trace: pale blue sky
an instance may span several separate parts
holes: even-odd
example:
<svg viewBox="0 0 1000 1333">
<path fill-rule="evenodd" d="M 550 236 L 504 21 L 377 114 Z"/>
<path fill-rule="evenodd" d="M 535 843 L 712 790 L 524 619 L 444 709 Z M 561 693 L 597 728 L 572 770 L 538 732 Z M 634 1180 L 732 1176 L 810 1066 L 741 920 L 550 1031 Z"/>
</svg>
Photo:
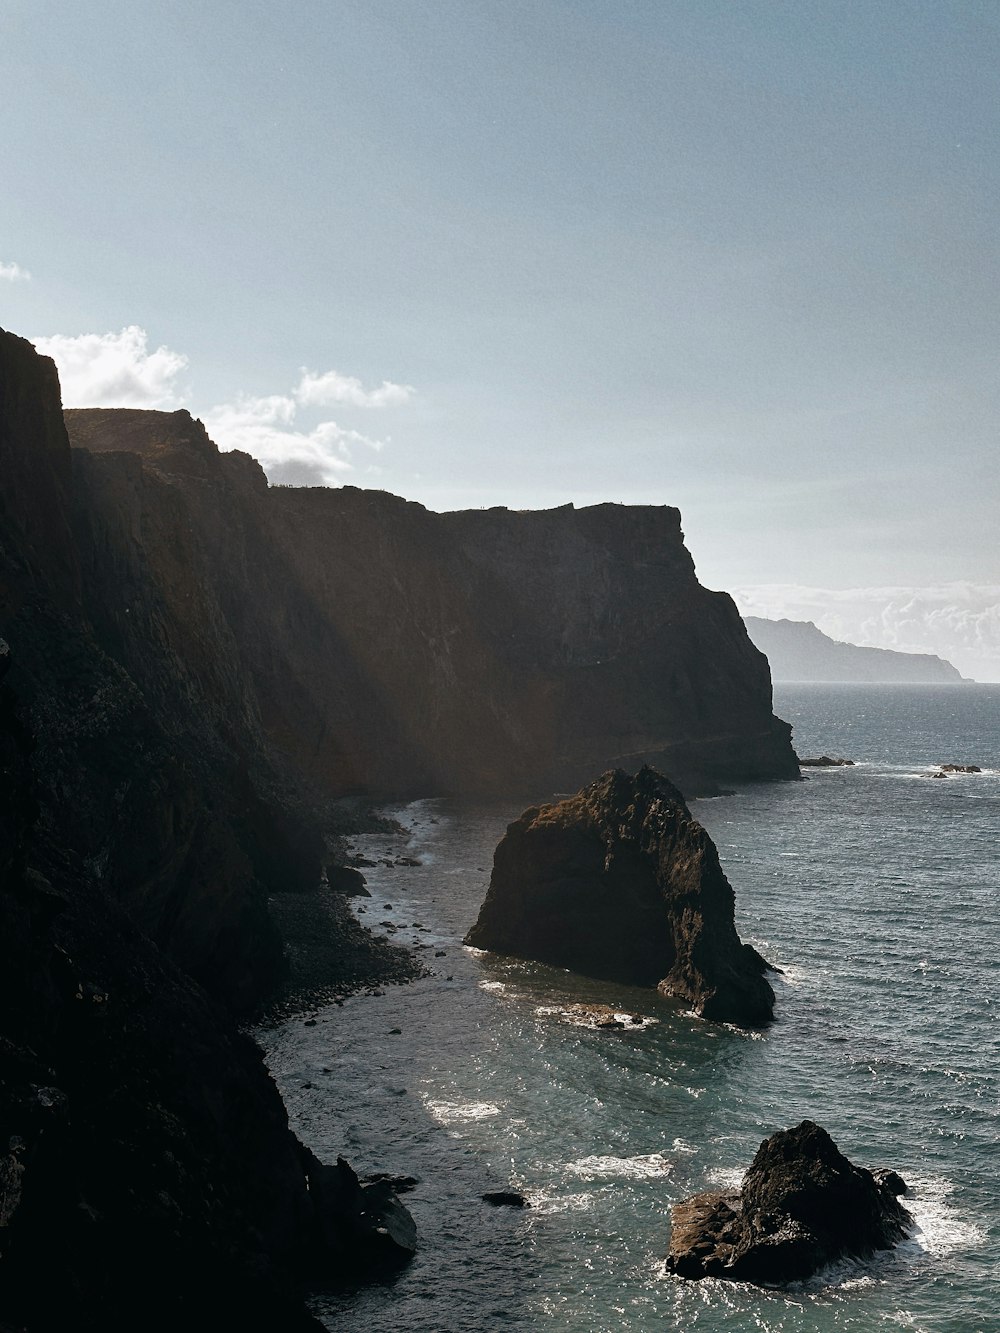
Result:
<svg viewBox="0 0 1000 1333">
<path fill-rule="evenodd" d="M 715 587 L 805 585 L 813 589 L 974 587 L 978 633 L 993 622 L 1000 665 L 997 423 L 1000 4 L 961 0 L 767 0 L 360 0 L 125 4 L 112 0 L 0 0 L 0 324 L 31 337 L 115 334 L 132 325 L 186 360 L 134 381 L 123 401 L 182 402 L 232 436 L 313 466 L 330 450 L 328 477 L 387 488 L 437 508 L 619 501 L 678 504 L 702 580 Z M 303 368 L 362 381 L 321 404 L 297 394 Z M 413 388 L 377 408 L 364 396 L 386 381 Z"/>
</svg>

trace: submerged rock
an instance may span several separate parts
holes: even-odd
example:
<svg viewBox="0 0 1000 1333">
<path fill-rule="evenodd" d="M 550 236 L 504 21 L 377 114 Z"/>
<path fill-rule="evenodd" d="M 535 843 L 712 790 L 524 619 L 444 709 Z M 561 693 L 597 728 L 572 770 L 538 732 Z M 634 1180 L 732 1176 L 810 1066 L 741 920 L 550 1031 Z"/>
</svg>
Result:
<svg viewBox="0 0 1000 1333">
<path fill-rule="evenodd" d="M 497 1207 L 504 1206 L 520 1208 L 527 1208 L 531 1206 L 529 1202 L 524 1195 L 516 1191 L 491 1191 L 485 1193 L 481 1196 L 483 1201 Z"/>
<path fill-rule="evenodd" d="M 945 763 L 939 765 L 942 773 L 949 773 L 972 774 L 981 773 L 982 769 L 978 765 L 970 764 Z"/>
<path fill-rule="evenodd" d="M 855 761 L 845 758 L 836 758 L 828 756 L 824 754 L 818 757 L 806 758 L 799 758 L 798 763 L 800 767 L 830 767 L 855 766 Z"/>
<path fill-rule="evenodd" d="M 711 1276 L 761 1284 L 779 1284 L 803 1279 L 842 1257 L 864 1258 L 878 1250 L 890 1248 L 907 1235 L 913 1219 L 895 1196 L 906 1191 L 905 1181 L 892 1170 L 874 1173 L 851 1163 L 838 1149 L 827 1132 L 807 1119 L 795 1128 L 776 1133 L 761 1144 L 739 1192 L 702 1192 L 671 1208 L 672 1233 L 666 1268 L 679 1276 L 696 1279 Z"/>
<path fill-rule="evenodd" d="M 734 926 L 734 896 L 710 837 L 691 815 L 680 792 L 660 774 L 645 766 L 634 778 L 619 770 L 610 771 L 567 801 L 528 809 L 510 826 L 496 850 L 490 886 L 478 919 L 464 941 L 475 947 L 539 961 L 605 980 L 660 989 L 661 993 L 687 1000 L 702 1017 L 752 1026 L 772 1018 L 774 995 L 763 975 L 768 966 L 755 950 L 741 942 Z"/>
</svg>

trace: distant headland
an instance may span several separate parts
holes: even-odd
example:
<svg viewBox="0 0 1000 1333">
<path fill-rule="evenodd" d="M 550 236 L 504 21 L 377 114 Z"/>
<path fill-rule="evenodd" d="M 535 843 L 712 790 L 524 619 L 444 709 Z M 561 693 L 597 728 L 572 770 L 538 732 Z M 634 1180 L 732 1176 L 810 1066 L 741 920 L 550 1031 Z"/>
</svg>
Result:
<svg viewBox="0 0 1000 1333">
<path fill-rule="evenodd" d="M 937 656 L 862 646 L 835 640 L 822 632 L 811 622 L 786 619 L 774 620 L 746 615 L 744 621 L 752 641 L 769 659 L 773 682 L 825 682 L 953 684 L 969 683 L 951 663 Z"/>
</svg>

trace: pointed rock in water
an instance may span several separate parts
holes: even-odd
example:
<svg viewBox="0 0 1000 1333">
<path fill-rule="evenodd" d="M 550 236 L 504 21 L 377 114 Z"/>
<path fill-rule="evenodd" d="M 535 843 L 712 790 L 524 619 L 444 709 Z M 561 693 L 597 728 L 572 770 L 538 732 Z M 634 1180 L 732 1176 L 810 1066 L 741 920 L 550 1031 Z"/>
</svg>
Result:
<svg viewBox="0 0 1000 1333">
<path fill-rule="evenodd" d="M 851 1163 L 838 1149 L 827 1132 L 809 1120 L 794 1128 L 776 1133 L 762 1143 L 738 1193 L 706 1192 L 689 1198 L 671 1208 L 672 1233 L 666 1268 L 680 1277 L 698 1279 L 709 1276 L 768 1285 L 801 1280 L 842 1257 L 864 1258 L 878 1250 L 890 1248 L 907 1235 L 914 1221 L 895 1196 L 906 1191 L 905 1182 L 893 1171 L 872 1172 Z"/>
<path fill-rule="evenodd" d="M 620 770 L 610 771 L 567 801 L 528 809 L 510 826 L 496 850 L 490 886 L 477 921 L 464 940 L 467 945 L 546 963 L 600 979 L 640 986 L 657 986 L 661 993 L 687 1000 L 703 1018 L 757 1026 L 773 1018 L 774 994 L 763 975 L 768 966 L 755 950 L 741 942 L 734 926 L 734 896 L 710 837 L 691 815 L 680 792 L 660 774 L 645 766 L 634 778 Z"/>
</svg>

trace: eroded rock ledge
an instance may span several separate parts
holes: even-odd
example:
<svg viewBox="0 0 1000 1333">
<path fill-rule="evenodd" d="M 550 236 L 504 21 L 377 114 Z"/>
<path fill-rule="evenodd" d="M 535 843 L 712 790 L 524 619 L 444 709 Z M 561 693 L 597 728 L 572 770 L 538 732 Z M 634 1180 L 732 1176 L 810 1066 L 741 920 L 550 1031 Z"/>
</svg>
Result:
<svg viewBox="0 0 1000 1333">
<path fill-rule="evenodd" d="M 684 999 L 704 1018 L 756 1026 L 773 1018 L 774 994 L 763 975 L 768 966 L 755 950 L 741 942 L 734 924 L 734 892 L 721 868 L 713 840 L 691 814 L 680 792 L 658 772 L 645 766 L 633 777 L 619 769 L 610 771 L 566 801 L 528 809 L 508 829 L 496 850 L 490 886 L 477 921 L 465 939 L 468 945 L 564 967 L 592 977 L 639 986 L 657 986 L 662 993 Z"/>
<path fill-rule="evenodd" d="M 914 1220 L 895 1196 L 906 1192 L 905 1182 L 893 1171 L 872 1172 L 851 1163 L 836 1146 L 828 1132 L 807 1119 L 791 1130 L 780 1131 L 762 1143 L 738 1192 L 704 1192 L 673 1206 L 671 1212 L 673 1230 L 666 1268 L 681 1277 L 698 1279 L 711 1276 L 769 1286 L 807 1278 L 823 1267 L 844 1257 L 863 1258 L 894 1245 L 906 1236 Z"/>
</svg>

